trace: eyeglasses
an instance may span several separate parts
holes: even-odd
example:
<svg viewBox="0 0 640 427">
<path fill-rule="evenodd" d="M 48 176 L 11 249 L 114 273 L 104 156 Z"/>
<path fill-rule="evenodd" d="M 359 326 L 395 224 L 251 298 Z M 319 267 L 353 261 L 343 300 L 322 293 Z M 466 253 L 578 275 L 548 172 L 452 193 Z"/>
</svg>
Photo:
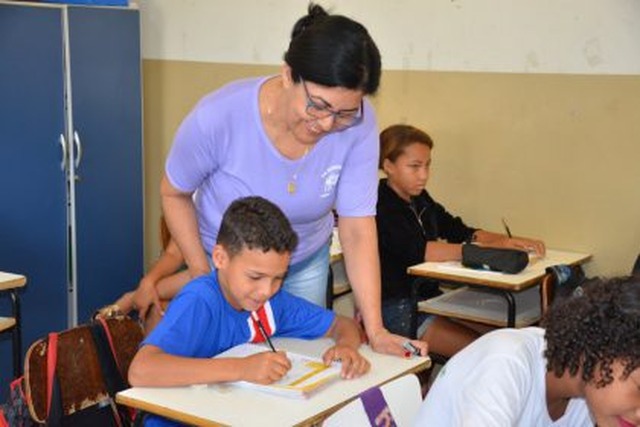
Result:
<svg viewBox="0 0 640 427">
<path fill-rule="evenodd" d="M 331 116 L 333 117 L 332 130 L 342 130 L 357 125 L 363 121 L 364 115 L 364 107 L 362 99 L 358 109 L 344 110 L 335 111 L 326 106 L 314 101 L 309 92 L 306 83 L 302 78 L 301 80 L 306 96 L 306 113 L 314 120 L 321 120 Z"/>
</svg>

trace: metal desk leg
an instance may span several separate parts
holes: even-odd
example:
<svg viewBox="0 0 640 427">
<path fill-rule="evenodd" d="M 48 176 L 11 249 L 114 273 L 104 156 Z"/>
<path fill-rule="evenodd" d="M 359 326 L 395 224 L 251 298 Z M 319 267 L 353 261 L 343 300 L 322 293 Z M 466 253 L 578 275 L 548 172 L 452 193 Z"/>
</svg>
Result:
<svg viewBox="0 0 640 427">
<path fill-rule="evenodd" d="M 325 305 L 327 309 L 332 310 L 333 308 L 333 304 L 335 296 L 334 297 L 333 290 L 334 280 L 333 276 L 333 272 L 331 264 L 329 266 L 328 273 L 326 293 L 326 298 Z"/>
<path fill-rule="evenodd" d="M 508 307 L 507 327 L 514 328 L 516 323 L 515 320 L 516 305 L 514 297 L 511 292 L 505 290 L 501 290 L 501 293 L 507 301 Z"/>
<path fill-rule="evenodd" d="M 21 355 L 22 351 L 21 334 L 21 318 L 20 303 L 17 289 L 13 289 L 10 293 L 12 301 L 12 306 L 13 316 L 15 319 L 15 325 L 12 332 L 13 361 L 14 378 L 18 378 L 21 374 Z"/>
</svg>

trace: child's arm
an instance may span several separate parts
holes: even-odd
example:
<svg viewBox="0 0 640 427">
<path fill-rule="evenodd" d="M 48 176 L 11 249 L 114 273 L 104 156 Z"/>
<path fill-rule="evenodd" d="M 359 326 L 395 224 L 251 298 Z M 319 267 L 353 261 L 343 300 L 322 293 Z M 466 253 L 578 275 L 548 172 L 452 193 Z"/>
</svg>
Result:
<svg viewBox="0 0 640 427">
<path fill-rule="evenodd" d="M 545 246 L 542 241 L 533 239 L 517 237 L 510 238 L 501 234 L 481 230 L 477 230 L 474 234 L 474 241 L 480 245 L 501 248 L 510 248 L 536 252 L 537 255 L 544 256 L 545 250 Z M 431 261 L 435 262 L 446 261 L 459 261 L 462 257 L 462 244 L 451 243 L 440 241 L 429 241 L 426 246 L 425 251 L 425 261 Z"/>
<path fill-rule="evenodd" d="M 477 230 L 474 234 L 475 241 L 480 244 L 487 246 L 518 249 L 530 252 L 532 251 L 537 255 L 544 256 L 546 248 L 544 243 L 540 240 L 533 239 L 522 237 L 509 237 L 505 235 L 481 230 Z"/>
<path fill-rule="evenodd" d="M 185 284 L 192 280 L 192 278 L 188 270 L 184 270 L 170 276 L 163 278 L 157 282 L 155 289 L 158 295 L 161 300 L 169 301 L 175 297 Z"/>
<path fill-rule="evenodd" d="M 134 294 L 133 299 L 134 305 L 139 312 L 140 318 L 144 319 L 149 309 L 152 305 L 156 306 L 158 310 L 161 310 L 160 300 L 160 296 L 156 287 L 161 279 L 167 278 L 175 276 L 176 271 L 184 264 L 184 260 L 175 241 L 170 240 L 166 249 L 158 260 L 152 267 L 150 271 L 144 276 Z M 178 280 L 184 280 L 183 285 L 189 280 L 188 276 L 180 276 Z"/>
<path fill-rule="evenodd" d="M 335 345 L 327 350 L 323 356 L 324 363 L 328 365 L 335 361 L 342 361 L 342 369 L 341 373 L 342 377 L 347 379 L 356 378 L 368 372 L 370 368 L 369 362 L 358 351 L 361 343 L 360 332 L 355 321 L 337 314 L 335 319 L 325 336 L 332 337 L 335 341 Z"/>
<path fill-rule="evenodd" d="M 433 262 L 450 261 L 459 261 L 462 257 L 462 245 L 460 244 L 450 243 L 442 241 L 430 241 L 426 243 L 425 254 L 425 261 Z"/>
<path fill-rule="evenodd" d="M 172 355 L 153 345 L 144 345 L 138 352 L 131 363 L 128 375 L 129 383 L 133 386 L 156 387 L 181 386 L 197 384 L 205 384 L 240 380 L 263 384 L 269 384 L 282 378 L 292 367 L 284 352 L 265 352 L 242 358 L 192 358 Z"/>
</svg>

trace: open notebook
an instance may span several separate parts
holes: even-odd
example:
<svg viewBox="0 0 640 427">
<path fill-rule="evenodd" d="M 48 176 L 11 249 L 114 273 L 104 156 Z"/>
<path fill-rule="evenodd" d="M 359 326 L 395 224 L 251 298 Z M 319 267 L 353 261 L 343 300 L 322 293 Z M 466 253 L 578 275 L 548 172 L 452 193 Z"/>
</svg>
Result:
<svg viewBox="0 0 640 427">
<path fill-rule="evenodd" d="M 267 385 L 256 384 L 244 381 L 226 383 L 229 385 L 253 389 L 283 396 L 298 398 L 306 398 L 323 386 L 340 377 L 341 367 L 339 363 L 335 363 L 327 367 L 321 359 L 290 352 L 287 352 L 287 356 L 291 362 L 292 366 L 289 372 L 280 380 L 274 383 Z M 261 345 L 246 343 L 232 348 L 216 356 L 216 358 L 237 357 L 244 357 L 271 350 Z"/>
</svg>

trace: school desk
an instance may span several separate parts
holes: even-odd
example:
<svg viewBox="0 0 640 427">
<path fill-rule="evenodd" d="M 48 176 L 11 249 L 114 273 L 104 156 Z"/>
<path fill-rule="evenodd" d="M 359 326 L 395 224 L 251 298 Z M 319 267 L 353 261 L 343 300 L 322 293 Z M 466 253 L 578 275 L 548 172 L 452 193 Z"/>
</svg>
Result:
<svg viewBox="0 0 640 427">
<path fill-rule="evenodd" d="M 532 257 L 528 266 L 518 274 L 510 274 L 466 268 L 459 262 L 427 262 L 409 267 L 408 273 L 416 276 L 468 285 L 469 287 L 448 292 L 438 297 L 419 303 L 419 309 L 425 312 L 479 322 L 497 326 L 520 327 L 533 323 L 540 319 L 540 293 L 537 285 L 546 274 L 545 269 L 550 266 L 561 264 L 573 266 L 581 264 L 590 259 L 591 255 L 589 254 L 548 249 L 544 258 Z M 500 304 L 504 306 L 503 313 L 506 309 L 506 317 L 494 314 Z M 488 290 L 501 295 L 492 299 Z M 516 315 L 516 306 L 522 306 L 523 310 Z"/>
<path fill-rule="evenodd" d="M 246 425 L 273 426 L 314 425 L 341 407 L 353 400 L 362 392 L 374 386 L 378 386 L 408 373 L 415 373 L 428 368 L 431 363 L 430 358 L 414 357 L 408 359 L 376 353 L 364 344 L 360 350 L 371 364 L 371 371 L 360 378 L 351 380 L 337 380 L 324 387 L 307 399 L 297 399 L 268 394 L 263 392 L 220 384 L 201 386 L 162 388 L 150 388 L 134 387 L 117 394 L 116 401 L 122 404 L 190 424 L 201 426 L 217 425 Z M 320 357 L 324 350 L 331 346 L 333 341 L 327 338 L 311 341 L 281 338 L 272 340 L 276 348 L 316 357 Z"/>
<path fill-rule="evenodd" d="M 21 316 L 18 289 L 23 287 L 26 283 L 26 277 L 22 275 L 0 272 L 0 292 L 9 292 L 12 303 L 12 312 L 11 317 L 0 317 L 0 333 L 11 331 L 12 335 L 13 368 L 14 372 L 14 379 L 21 375 Z"/>
</svg>

